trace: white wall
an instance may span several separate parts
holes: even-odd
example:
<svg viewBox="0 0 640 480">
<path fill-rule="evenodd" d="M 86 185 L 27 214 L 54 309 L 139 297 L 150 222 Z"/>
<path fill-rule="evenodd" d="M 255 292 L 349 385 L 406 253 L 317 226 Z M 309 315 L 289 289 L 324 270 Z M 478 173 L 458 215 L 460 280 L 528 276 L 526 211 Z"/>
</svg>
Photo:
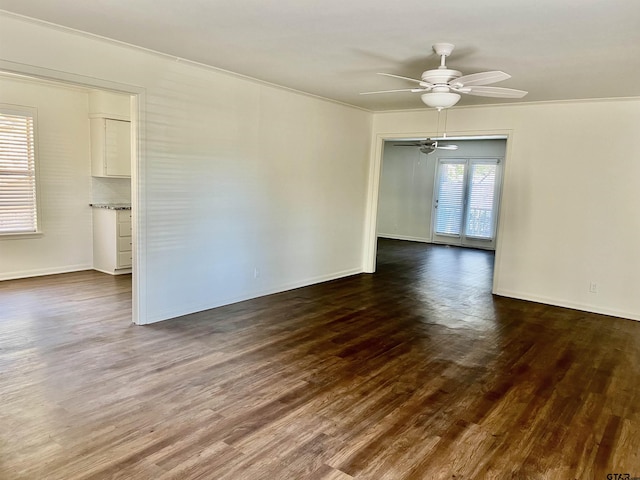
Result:
<svg viewBox="0 0 640 480">
<path fill-rule="evenodd" d="M 139 323 L 148 323 L 268 293 L 362 271 L 362 244 L 372 115 L 364 111 L 237 77 L 170 58 L 3 14 L 0 18 L 0 66 L 30 71 L 60 72 L 67 76 L 101 84 L 112 82 L 142 92 L 141 154 L 133 193 L 137 228 L 135 283 L 140 298 L 135 307 Z"/>
<path fill-rule="evenodd" d="M 431 210 L 435 164 L 436 158 L 433 154 L 428 155 L 421 153 L 417 147 L 394 147 L 391 142 L 387 142 L 384 148 L 378 207 L 378 221 L 377 226 L 378 236 L 390 238 L 426 242 L 431 241 Z"/>
<path fill-rule="evenodd" d="M 385 142 L 379 191 L 377 226 L 378 236 L 389 238 L 426 242 L 432 242 L 432 212 L 435 170 L 438 158 L 505 158 L 505 140 L 463 140 L 454 142 L 458 147 L 456 151 L 438 150 L 428 155 L 420 152 L 418 147 L 394 146 L 394 142 Z"/>
<path fill-rule="evenodd" d="M 497 294 L 640 320 L 640 217 L 637 210 L 640 203 L 640 137 L 637 132 L 640 121 L 640 99 L 629 99 L 463 108 L 453 108 L 448 113 L 448 134 L 509 133 L 496 258 L 494 290 Z M 379 149 L 383 139 L 423 131 L 425 125 L 435 125 L 434 113 L 426 111 L 378 113 L 374 118 L 374 145 Z M 376 155 L 372 155 L 372 179 L 376 179 Z M 597 283 L 598 293 L 589 293 L 590 282 Z M 369 249 L 375 229 L 368 225 Z M 370 207 L 374 212 L 375 196 L 372 192 Z M 370 249 L 365 260 L 371 262 Z M 377 187 L 372 180 L 372 191 Z"/>
<path fill-rule="evenodd" d="M 19 236 L 0 236 L 0 280 L 87 269 L 92 266 L 92 236 L 90 162 L 88 107 L 88 95 L 82 90 L 0 77 L 0 102 L 37 108 L 37 158 L 40 216 L 42 234 L 27 237 Z"/>
</svg>

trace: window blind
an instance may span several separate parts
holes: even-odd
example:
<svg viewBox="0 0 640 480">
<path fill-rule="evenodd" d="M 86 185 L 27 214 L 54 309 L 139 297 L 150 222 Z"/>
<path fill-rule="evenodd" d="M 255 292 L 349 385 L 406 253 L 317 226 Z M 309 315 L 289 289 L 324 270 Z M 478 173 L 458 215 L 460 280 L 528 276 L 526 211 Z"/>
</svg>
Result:
<svg viewBox="0 0 640 480">
<path fill-rule="evenodd" d="M 8 113 L 0 110 L 0 234 L 13 233 L 32 233 L 37 231 L 36 181 L 35 165 L 34 119 L 32 114 L 22 114 Z"/>
<path fill-rule="evenodd" d="M 470 180 L 467 216 L 466 235 L 481 238 L 492 238 L 494 230 L 494 201 L 497 164 L 473 163 L 470 166 Z"/>
<path fill-rule="evenodd" d="M 452 163 L 442 161 L 439 171 L 437 205 L 436 212 L 435 231 L 439 234 L 446 234 L 459 236 L 461 232 L 464 203 L 465 164 L 460 162 Z"/>
</svg>

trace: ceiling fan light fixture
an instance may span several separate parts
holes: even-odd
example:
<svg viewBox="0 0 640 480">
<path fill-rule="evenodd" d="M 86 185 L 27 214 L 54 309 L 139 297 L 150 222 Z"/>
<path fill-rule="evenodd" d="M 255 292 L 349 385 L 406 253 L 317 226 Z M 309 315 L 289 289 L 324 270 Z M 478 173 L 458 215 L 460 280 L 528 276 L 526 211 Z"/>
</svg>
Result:
<svg viewBox="0 0 640 480">
<path fill-rule="evenodd" d="M 459 94 L 450 92 L 429 92 L 421 95 L 421 100 L 428 106 L 440 110 L 445 108 L 449 108 L 453 106 L 459 101 L 461 96 Z"/>
</svg>

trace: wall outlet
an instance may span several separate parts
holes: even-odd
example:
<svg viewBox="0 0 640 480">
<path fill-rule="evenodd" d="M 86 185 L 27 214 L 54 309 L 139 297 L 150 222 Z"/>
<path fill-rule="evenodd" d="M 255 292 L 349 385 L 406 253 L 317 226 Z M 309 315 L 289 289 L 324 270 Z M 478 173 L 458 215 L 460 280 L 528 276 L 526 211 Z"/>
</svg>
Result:
<svg viewBox="0 0 640 480">
<path fill-rule="evenodd" d="M 589 292 L 592 293 L 598 293 L 598 287 L 597 283 L 592 281 L 590 284 L 589 288 Z"/>
<path fill-rule="evenodd" d="M 254 279 L 256 279 L 260 276 L 260 272 L 258 268 L 254 268 Z"/>
</svg>

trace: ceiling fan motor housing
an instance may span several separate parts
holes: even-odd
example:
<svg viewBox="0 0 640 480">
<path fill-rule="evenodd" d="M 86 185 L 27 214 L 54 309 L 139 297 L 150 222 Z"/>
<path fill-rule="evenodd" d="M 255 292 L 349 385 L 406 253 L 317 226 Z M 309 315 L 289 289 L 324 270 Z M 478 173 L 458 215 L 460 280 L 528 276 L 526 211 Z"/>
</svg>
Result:
<svg viewBox="0 0 640 480">
<path fill-rule="evenodd" d="M 427 154 L 431 154 L 435 152 L 435 146 L 429 144 L 422 146 L 419 150 L 420 152 L 429 155 Z"/>
<path fill-rule="evenodd" d="M 422 73 L 421 78 L 423 81 L 436 86 L 441 84 L 444 86 L 450 82 L 462 76 L 462 74 L 460 71 L 444 68 L 446 69 L 442 69 L 438 68 L 440 69 L 428 70 Z"/>
</svg>

